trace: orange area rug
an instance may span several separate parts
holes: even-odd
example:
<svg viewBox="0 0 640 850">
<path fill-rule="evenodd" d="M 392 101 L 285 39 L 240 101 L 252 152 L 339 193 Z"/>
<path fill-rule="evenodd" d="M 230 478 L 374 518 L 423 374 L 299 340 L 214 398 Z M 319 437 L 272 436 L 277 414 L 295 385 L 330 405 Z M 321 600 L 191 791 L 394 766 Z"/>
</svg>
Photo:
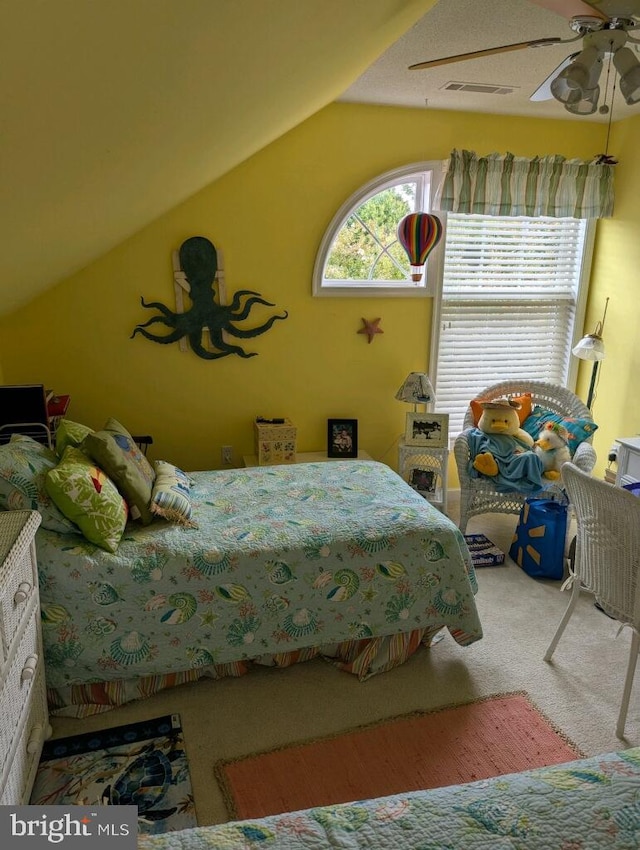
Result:
<svg viewBox="0 0 640 850">
<path fill-rule="evenodd" d="M 467 782 L 569 761 L 584 756 L 530 701 L 525 693 L 519 692 L 488 697 L 466 704 L 425 712 L 416 712 L 391 718 L 325 738 L 299 743 L 233 760 L 216 762 L 215 773 L 226 799 L 230 817 L 235 819 L 254 818 L 291 811 Z"/>
</svg>

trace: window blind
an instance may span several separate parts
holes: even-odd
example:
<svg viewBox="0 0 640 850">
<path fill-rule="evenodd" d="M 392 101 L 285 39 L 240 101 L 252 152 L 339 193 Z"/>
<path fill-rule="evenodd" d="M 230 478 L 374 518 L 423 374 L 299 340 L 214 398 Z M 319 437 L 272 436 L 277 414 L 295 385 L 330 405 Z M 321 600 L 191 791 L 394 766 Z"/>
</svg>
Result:
<svg viewBox="0 0 640 850">
<path fill-rule="evenodd" d="M 449 412 L 451 437 L 459 433 L 469 401 L 490 385 L 501 381 L 518 379 L 541 380 L 566 385 L 573 329 L 585 250 L 587 221 L 583 219 L 506 217 L 457 214 L 448 213 L 447 217 L 443 283 L 440 308 L 439 346 L 436 383 L 436 411 Z"/>
</svg>

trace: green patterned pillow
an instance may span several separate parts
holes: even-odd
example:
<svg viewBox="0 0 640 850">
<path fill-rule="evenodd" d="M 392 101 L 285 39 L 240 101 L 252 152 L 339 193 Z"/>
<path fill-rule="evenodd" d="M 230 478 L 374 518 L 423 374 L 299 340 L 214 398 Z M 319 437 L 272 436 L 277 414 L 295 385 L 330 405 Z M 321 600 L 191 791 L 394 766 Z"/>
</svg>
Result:
<svg viewBox="0 0 640 850">
<path fill-rule="evenodd" d="M 79 529 L 59 510 L 46 491 L 45 480 L 47 473 L 57 465 L 58 459 L 54 452 L 43 444 L 25 435 L 14 434 L 9 443 L 0 446 L 0 510 L 37 510 L 42 516 L 42 527 L 48 530 L 61 533 L 78 533 Z"/>
<path fill-rule="evenodd" d="M 116 551 L 125 528 L 128 513 L 126 504 L 113 482 L 79 449 L 69 445 L 57 466 L 46 474 L 46 490 L 60 510 L 79 527 L 86 539 L 111 553 Z"/>
<path fill-rule="evenodd" d="M 150 463 L 141 452 L 130 433 L 115 419 L 110 418 L 102 431 L 94 432 L 86 436 L 81 445 L 82 450 L 100 467 L 113 482 L 124 497 L 128 505 L 132 519 L 141 521 L 143 525 L 150 524 L 154 518 L 149 507 L 155 475 Z"/>
<path fill-rule="evenodd" d="M 63 455 L 65 450 L 68 446 L 79 447 L 84 439 L 88 434 L 93 433 L 93 430 L 87 426 L 66 419 L 62 419 L 56 430 L 56 453 L 60 459 Z"/>
<path fill-rule="evenodd" d="M 151 512 L 168 520 L 188 527 L 197 528 L 197 524 L 192 519 L 192 506 L 189 494 L 190 492 L 191 481 L 187 474 L 177 467 L 165 461 L 159 460 L 154 463 L 156 477 L 152 493 L 150 508 Z"/>
</svg>

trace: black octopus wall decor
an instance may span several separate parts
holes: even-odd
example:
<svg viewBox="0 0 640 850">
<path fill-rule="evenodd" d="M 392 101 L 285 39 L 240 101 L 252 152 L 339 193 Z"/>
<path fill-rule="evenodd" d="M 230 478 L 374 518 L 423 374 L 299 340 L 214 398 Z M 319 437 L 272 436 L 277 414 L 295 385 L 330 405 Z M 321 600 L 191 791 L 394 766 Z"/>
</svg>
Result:
<svg viewBox="0 0 640 850">
<path fill-rule="evenodd" d="M 173 311 L 160 302 L 146 302 L 141 296 L 141 305 L 146 308 L 159 310 L 160 314 L 136 326 L 130 338 L 140 334 L 152 341 L 167 345 L 188 338 L 192 350 L 203 359 L 216 359 L 232 354 L 245 358 L 255 356 L 258 352 L 247 352 L 239 345 L 234 345 L 225 340 L 223 333 L 235 338 L 244 339 L 255 337 L 267 331 L 275 321 L 287 319 L 288 313 L 273 316 L 260 326 L 248 329 L 239 328 L 234 324 L 248 318 L 254 304 L 274 306 L 258 293 L 250 290 L 241 290 L 235 293 L 229 306 L 216 303 L 215 280 L 218 269 L 218 255 L 214 246 L 206 237 L 194 236 L 183 242 L 179 250 L 180 266 L 186 277 L 192 306 L 181 313 Z M 166 334 L 156 334 L 146 329 L 151 325 L 161 323 L 172 330 Z M 202 334 L 207 329 L 211 340 L 211 350 L 202 343 Z"/>
</svg>

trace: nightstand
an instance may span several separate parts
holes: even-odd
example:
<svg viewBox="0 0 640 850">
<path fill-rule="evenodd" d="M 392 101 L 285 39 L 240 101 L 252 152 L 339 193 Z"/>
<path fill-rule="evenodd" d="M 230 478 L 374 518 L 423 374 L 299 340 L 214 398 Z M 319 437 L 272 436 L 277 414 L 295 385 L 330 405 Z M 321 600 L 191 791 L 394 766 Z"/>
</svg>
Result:
<svg viewBox="0 0 640 850">
<path fill-rule="evenodd" d="M 447 507 L 447 485 L 449 448 L 432 448 L 425 446 L 413 446 L 401 441 L 399 445 L 399 452 L 398 469 L 401 476 L 412 488 L 445 514 Z"/>
<path fill-rule="evenodd" d="M 620 487 L 640 481 L 640 437 L 617 438 L 617 467 L 616 484 Z"/>
</svg>

